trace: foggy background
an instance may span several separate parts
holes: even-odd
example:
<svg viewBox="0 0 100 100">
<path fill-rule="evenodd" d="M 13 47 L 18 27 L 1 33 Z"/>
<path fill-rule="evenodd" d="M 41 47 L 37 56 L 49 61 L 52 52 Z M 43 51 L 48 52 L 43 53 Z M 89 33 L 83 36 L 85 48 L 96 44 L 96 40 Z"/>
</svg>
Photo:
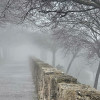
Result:
<svg viewBox="0 0 100 100">
<path fill-rule="evenodd" d="M 5 64 L 9 64 L 11 63 L 15 64 L 17 63 L 21 64 L 26 63 L 28 64 L 29 58 L 33 56 L 40 59 L 45 62 L 50 64 L 51 66 L 52 64 L 52 56 L 53 56 L 50 48 L 49 48 L 53 40 L 53 37 L 48 43 L 48 39 L 47 38 L 50 38 L 50 30 L 48 33 L 48 29 L 43 30 L 45 29 L 39 28 L 34 26 L 34 28 L 31 28 L 27 26 L 22 26 L 18 25 L 8 24 L 7 26 L 3 27 L 0 28 L 0 63 L 1 65 Z M 72 64 L 71 68 L 69 72 L 69 75 L 71 75 L 77 78 L 79 82 L 93 86 L 96 72 L 98 63 L 90 63 L 86 61 L 84 57 L 77 57 Z M 71 55 L 65 55 L 62 48 L 58 46 L 57 51 L 55 57 L 55 66 L 56 68 L 59 64 L 60 66 L 59 70 L 60 69 L 65 72 L 66 72 L 68 65 L 71 59 Z M 98 89 L 100 90 L 100 81 L 99 79 Z M 46 34 L 46 39 L 44 36 L 44 34 Z"/>
</svg>

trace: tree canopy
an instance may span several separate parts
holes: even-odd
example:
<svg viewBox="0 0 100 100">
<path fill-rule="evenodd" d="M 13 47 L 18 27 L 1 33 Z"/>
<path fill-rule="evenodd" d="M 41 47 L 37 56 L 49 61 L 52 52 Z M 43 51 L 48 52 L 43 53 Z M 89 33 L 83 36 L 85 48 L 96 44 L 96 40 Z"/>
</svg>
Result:
<svg viewBox="0 0 100 100">
<path fill-rule="evenodd" d="M 57 24 L 59 22 L 61 22 L 68 21 L 70 17 L 71 22 L 73 18 L 82 17 L 82 12 L 89 12 L 94 10 L 98 12 L 99 14 L 100 12 L 100 0 L 4 0 L 6 1 L 2 1 L 2 3 L 0 5 L 0 16 L 1 22 L 4 21 L 2 22 L 6 21 L 19 23 L 23 22 L 26 18 L 26 20 L 30 20 L 32 22 L 36 22 L 34 23 L 40 24 L 41 22 L 43 25 L 45 21 L 46 25 L 49 25 L 50 23 L 51 22 L 55 22 Z"/>
<path fill-rule="evenodd" d="M 42 26 L 50 26 L 50 24 L 53 28 L 57 28 L 60 29 L 57 33 L 57 35 L 56 35 L 64 45 L 64 48 L 68 50 L 66 51 L 71 51 L 81 49 L 86 49 L 88 52 L 89 58 L 96 57 L 100 58 L 100 0 L 3 0 L 1 4 L 0 5 L 0 22 L 3 23 L 7 22 L 16 23 L 21 23 L 29 21 L 37 25 Z M 96 74 L 96 75 L 94 87 L 97 88 L 98 81 L 100 72 L 100 63 Z"/>
</svg>

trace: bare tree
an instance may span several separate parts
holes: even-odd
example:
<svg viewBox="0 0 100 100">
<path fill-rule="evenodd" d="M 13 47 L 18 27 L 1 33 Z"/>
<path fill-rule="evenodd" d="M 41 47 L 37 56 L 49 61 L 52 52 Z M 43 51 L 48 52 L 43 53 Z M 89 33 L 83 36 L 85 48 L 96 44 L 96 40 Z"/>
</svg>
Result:
<svg viewBox="0 0 100 100">
<path fill-rule="evenodd" d="M 6 21 L 11 22 L 15 22 L 20 23 L 24 21 L 25 20 L 30 20 L 31 22 L 35 22 L 37 24 L 41 23 L 42 24 L 49 23 L 45 25 L 50 25 L 50 22 L 55 22 L 56 24 L 66 17 L 67 15 L 67 17 L 72 16 L 77 13 L 79 13 L 89 11 L 97 9 L 100 9 L 100 0 L 6 0 L 1 3 L 0 14 L 0 18 L 6 19 Z M 37 21 L 38 19 L 38 23 Z"/>
<path fill-rule="evenodd" d="M 67 45 L 65 46 L 76 47 L 79 45 L 82 48 L 88 51 L 88 54 L 91 58 L 95 56 L 96 57 L 100 58 L 100 0 L 6 0 L 4 1 L 3 1 L 1 6 L 0 9 L 0 19 L 4 21 L 10 22 L 21 23 L 24 21 L 30 20 L 30 21 L 35 23 L 36 24 L 45 24 L 42 26 L 47 25 L 51 25 L 54 27 L 63 25 L 63 23 L 66 27 L 67 31 L 65 35 L 64 40 L 66 39 L 66 43 L 68 42 L 70 43 L 67 43 L 72 45 Z M 96 76 L 95 81 L 94 87 L 97 88 L 98 81 L 100 72 L 100 65 L 99 65 Z M 68 27 L 66 26 L 71 26 L 69 34 L 68 31 Z M 73 31 L 72 33 L 71 31 L 72 29 Z M 53 25 L 54 22 L 54 26 Z M 80 26 L 80 30 L 79 28 Z M 63 33 L 62 35 L 64 35 Z"/>
<path fill-rule="evenodd" d="M 84 20 L 79 18 L 78 21 L 79 19 L 79 24 L 74 26 L 74 28 L 72 25 L 73 28 L 68 27 L 70 26 L 66 27 L 66 28 L 63 34 L 63 31 L 60 31 L 60 34 L 56 34 L 59 36 L 57 37 L 63 40 L 62 43 L 64 43 L 67 45 L 63 45 L 67 48 L 69 48 L 66 50 L 73 51 L 75 48 L 80 47 L 82 49 L 86 50 L 88 55 L 88 58 L 93 58 L 95 57 L 100 59 L 100 51 L 99 53 L 100 49 L 100 32 L 99 23 L 100 23 L 98 19 L 97 20 L 97 16 L 90 16 L 90 14 L 85 13 L 88 15 L 85 15 L 85 19 Z M 96 88 L 97 88 L 98 82 L 100 71 L 100 63 L 97 70 L 95 81 L 94 86 Z M 81 27 L 80 28 L 80 29 L 77 28 Z M 90 18 L 93 17 L 92 19 Z"/>
<path fill-rule="evenodd" d="M 67 75 L 69 71 L 73 62 L 77 56 L 79 52 L 80 51 L 74 51 L 76 52 L 72 52 L 72 57 L 67 68 L 66 73 Z"/>
<path fill-rule="evenodd" d="M 91 48 L 92 46 L 91 50 L 92 48 L 91 52 L 93 53 L 91 53 L 93 57 L 95 54 L 96 54 L 100 60 L 100 19 L 99 15 L 100 13 L 96 13 L 99 11 L 97 10 L 95 10 L 91 12 L 85 12 L 85 16 L 87 16 L 84 18 L 89 18 L 84 21 L 81 20 L 82 24 L 86 26 L 85 27 L 89 29 L 91 31 L 91 35 L 90 38 L 91 38 L 93 42 L 88 42 L 90 41 L 89 40 L 86 42 L 90 44 L 91 43 Z M 100 70 L 100 62 L 99 60 L 99 65 L 97 71 L 94 84 L 94 87 L 97 88 L 99 78 Z M 95 14 L 92 16 L 90 15 Z"/>
<path fill-rule="evenodd" d="M 70 29 L 68 30 L 67 29 L 70 28 L 72 27 L 68 26 L 68 27 L 66 30 L 66 28 L 58 29 L 57 28 L 54 34 L 56 38 L 62 45 L 63 51 L 64 49 L 64 53 L 67 57 L 67 55 L 72 55 L 72 57 L 68 65 L 66 72 L 68 74 L 69 71 L 73 62 L 75 59 L 75 58 L 80 56 L 81 48 L 82 50 L 82 45 L 80 41 L 78 41 L 79 36 L 78 38 L 77 35 L 78 34 L 80 33 L 76 33 L 76 35 L 73 34 L 75 34 L 75 30 Z"/>
<path fill-rule="evenodd" d="M 57 41 L 54 40 L 54 38 L 52 38 L 51 34 L 45 33 L 47 34 L 43 33 L 35 33 L 33 36 L 33 43 L 34 41 L 36 45 L 37 44 L 40 48 L 44 50 L 44 51 L 44 53 L 43 52 L 43 51 L 40 53 L 44 54 L 45 52 L 46 54 L 46 51 L 50 51 L 52 54 L 52 64 L 55 68 L 56 57 L 56 53 L 60 47 L 60 46 Z"/>
</svg>

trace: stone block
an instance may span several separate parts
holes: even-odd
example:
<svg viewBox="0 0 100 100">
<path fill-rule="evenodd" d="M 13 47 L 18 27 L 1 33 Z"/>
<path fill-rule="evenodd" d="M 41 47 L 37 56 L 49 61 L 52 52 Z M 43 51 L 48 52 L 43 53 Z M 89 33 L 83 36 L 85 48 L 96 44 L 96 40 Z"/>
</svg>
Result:
<svg viewBox="0 0 100 100">
<path fill-rule="evenodd" d="M 57 90 L 58 91 L 57 94 L 57 98 L 54 100 L 100 100 L 100 92 L 93 88 L 92 88 L 89 86 L 81 84 L 72 84 L 62 83 L 58 83 Z"/>
<path fill-rule="evenodd" d="M 91 86 L 80 84 L 81 83 L 77 82 L 77 79 L 71 76 L 67 75 L 66 75 L 61 71 L 53 67 L 52 66 L 37 59 L 36 59 L 33 61 L 34 65 L 33 63 L 34 69 L 34 71 L 31 71 L 34 73 L 33 76 L 36 77 L 36 81 L 35 83 L 37 91 L 38 96 L 38 100 L 100 100 L 100 92 L 95 89 L 90 87 Z"/>
</svg>

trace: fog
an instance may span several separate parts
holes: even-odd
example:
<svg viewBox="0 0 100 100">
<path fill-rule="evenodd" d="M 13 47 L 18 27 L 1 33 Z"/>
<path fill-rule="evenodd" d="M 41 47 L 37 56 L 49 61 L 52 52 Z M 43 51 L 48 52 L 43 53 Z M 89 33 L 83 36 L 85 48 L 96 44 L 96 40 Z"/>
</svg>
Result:
<svg viewBox="0 0 100 100">
<path fill-rule="evenodd" d="M 1 66 L 5 64 L 28 64 L 29 58 L 33 56 L 37 58 L 42 60 L 43 61 L 52 65 L 52 55 L 51 51 L 44 47 L 42 47 L 41 40 L 42 39 L 38 40 L 38 37 L 36 37 L 36 34 L 44 34 L 42 29 L 38 29 L 40 28 L 34 26 L 34 27 L 31 28 L 27 26 L 21 26 L 9 24 L 8 25 L 0 29 L 0 62 Z M 97 67 L 93 67 L 96 66 L 97 66 L 98 63 L 92 64 L 87 64 L 87 63 L 84 58 L 80 57 L 79 57 L 74 60 L 74 61 L 69 72 L 69 75 L 71 75 L 77 78 L 79 82 L 93 86 L 94 82 L 94 79 Z M 71 57 L 70 55 L 65 56 L 65 53 L 64 55 L 63 51 L 61 47 L 56 53 L 56 55 L 55 68 L 58 64 L 59 65 L 63 68 L 59 68 L 63 71 L 66 72 L 68 65 L 70 61 Z M 100 85 L 98 87 L 98 89 L 100 89 Z M 40 43 L 36 42 L 38 41 L 40 41 Z M 48 47 L 50 46 L 47 43 Z M 99 84 L 100 84 L 100 80 L 99 79 Z M 43 40 L 45 40 L 46 41 L 44 37 Z"/>
</svg>

